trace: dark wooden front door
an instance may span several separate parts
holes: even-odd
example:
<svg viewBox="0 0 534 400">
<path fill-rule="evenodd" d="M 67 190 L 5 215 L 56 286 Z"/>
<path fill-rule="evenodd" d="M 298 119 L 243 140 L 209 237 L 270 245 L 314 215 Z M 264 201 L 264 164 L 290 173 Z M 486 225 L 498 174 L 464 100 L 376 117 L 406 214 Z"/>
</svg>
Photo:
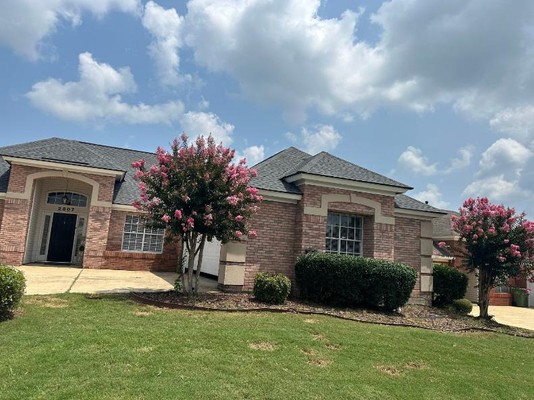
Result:
<svg viewBox="0 0 534 400">
<path fill-rule="evenodd" d="M 53 218 L 49 244 L 48 250 L 47 261 L 56 262 L 71 262 L 72 252 L 73 247 L 77 216 L 76 214 L 54 213 Z"/>
</svg>

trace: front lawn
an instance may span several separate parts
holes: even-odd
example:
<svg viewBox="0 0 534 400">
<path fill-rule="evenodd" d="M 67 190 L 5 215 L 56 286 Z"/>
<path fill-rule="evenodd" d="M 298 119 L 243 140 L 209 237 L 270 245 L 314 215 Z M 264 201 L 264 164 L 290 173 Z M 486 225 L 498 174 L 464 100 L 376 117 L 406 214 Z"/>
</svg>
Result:
<svg viewBox="0 0 534 400">
<path fill-rule="evenodd" d="M 381 326 L 341 320 L 330 317 L 292 314 L 242 313 L 166 310 L 138 304 L 123 296 L 94 297 L 82 295 L 25 296 L 21 311 L 15 320 L 0 323 L 0 399 L 288 399 L 466 399 L 530 399 L 534 390 L 534 340 L 484 332 L 460 334 L 435 332 L 419 329 Z"/>
</svg>

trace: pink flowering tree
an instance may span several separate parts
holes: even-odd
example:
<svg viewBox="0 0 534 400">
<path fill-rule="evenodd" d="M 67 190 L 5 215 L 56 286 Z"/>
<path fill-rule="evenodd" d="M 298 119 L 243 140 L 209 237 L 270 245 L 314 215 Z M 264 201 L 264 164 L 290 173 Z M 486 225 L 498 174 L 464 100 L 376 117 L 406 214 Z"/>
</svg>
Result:
<svg viewBox="0 0 534 400">
<path fill-rule="evenodd" d="M 256 232 L 247 230 L 247 222 L 256 211 L 262 199 L 257 189 L 248 186 L 250 179 L 256 175 L 255 170 L 247 168 L 245 158 L 233 164 L 234 150 L 216 144 L 211 134 L 206 140 L 202 135 L 193 143 L 188 142 L 187 135 L 182 135 L 180 140 L 175 139 L 172 144 L 170 153 L 159 146 L 157 152 L 157 164 L 147 167 L 144 159 L 131 164 L 137 170 L 134 176 L 138 181 L 140 196 L 133 204 L 137 209 L 145 212 L 147 224 L 153 227 L 164 228 L 169 238 L 180 239 L 182 244 L 182 253 L 177 266 L 177 271 L 180 276 L 182 290 L 189 295 L 196 292 L 202 265 L 203 252 L 206 241 L 217 239 L 223 243 L 248 237 L 256 237 Z M 187 266 L 184 260 L 187 252 Z M 195 257 L 197 259 L 196 272 L 195 267 Z"/>
<path fill-rule="evenodd" d="M 508 278 L 522 274 L 528 274 L 532 271 L 534 258 L 534 222 L 526 220 L 524 213 L 518 215 L 513 208 L 506 208 L 502 205 L 495 205 L 490 203 L 486 197 L 475 199 L 471 198 L 465 201 L 460 210 L 460 215 L 453 218 L 453 227 L 459 234 L 462 239 L 467 253 L 468 269 L 472 272 L 478 271 L 480 318 L 488 318 L 489 295 L 491 288 L 503 282 Z"/>
</svg>

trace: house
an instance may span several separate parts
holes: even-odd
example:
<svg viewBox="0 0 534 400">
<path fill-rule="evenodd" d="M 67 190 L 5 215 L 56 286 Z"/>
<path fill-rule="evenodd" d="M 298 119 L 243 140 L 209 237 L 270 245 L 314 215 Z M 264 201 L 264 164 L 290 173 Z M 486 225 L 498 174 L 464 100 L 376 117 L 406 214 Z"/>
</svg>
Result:
<svg viewBox="0 0 534 400">
<path fill-rule="evenodd" d="M 218 276 L 220 288 L 229 290 L 250 289 L 255 275 L 259 271 L 281 272 L 293 279 L 295 258 L 309 249 L 378 258 L 405 263 L 415 268 L 418 277 L 412 300 L 428 303 L 432 293 L 432 220 L 443 212 L 405 195 L 411 187 L 324 152 L 311 155 L 292 147 L 278 153 L 255 166 L 259 175 L 251 181 L 251 185 L 257 187 L 264 200 L 250 224 L 260 235 L 256 239 L 227 244 L 211 243 L 207 249 L 208 266 L 204 271 Z M 164 243 L 164 231 L 144 227 L 139 213 L 131 204 L 138 194 L 131 162 L 144 158 L 148 165 L 155 162 L 155 154 L 58 138 L 43 140 L 0 148 L 0 260 L 10 264 L 41 263 L 46 262 L 74 264 L 87 268 L 107 268 L 141 270 L 174 270 L 179 252 L 179 244 Z"/>
<path fill-rule="evenodd" d="M 468 278 L 468 285 L 465 297 L 474 303 L 478 302 L 478 279 L 475 273 L 467 271 L 466 267 L 467 263 L 465 252 L 460 240 L 459 234 L 453 229 L 452 222 L 452 217 L 460 215 L 458 212 L 449 210 L 442 210 L 443 214 L 432 220 L 434 245 L 434 253 L 432 257 L 434 264 L 438 263 L 445 264 L 458 269 L 467 274 Z M 527 288 L 529 283 L 525 276 L 517 276 L 509 279 L 506 285 L 497 286 L 490 291 L 490 305 L 501 306 L 512 306 L 512 294 L 509 287 L 514 287 Z M 445 242 L 446 248 L 442 249 L 437 246 L 437 242 Z M 530 299 L 534 304 L 534 296 Z"/>
</svg>

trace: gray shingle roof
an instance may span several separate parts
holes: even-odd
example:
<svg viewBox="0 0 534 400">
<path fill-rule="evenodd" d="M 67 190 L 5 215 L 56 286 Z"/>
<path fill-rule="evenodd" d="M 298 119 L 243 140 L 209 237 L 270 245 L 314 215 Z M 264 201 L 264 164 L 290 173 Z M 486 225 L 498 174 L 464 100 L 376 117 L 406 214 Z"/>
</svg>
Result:
<svg viewBox="0 0 534 400">
<path fill-rule="evenodd" d="M 441 210 L 446 214 L 432 220 L 433 228 L 433 237 L 449 237 L 456 236 L 458 233 L 453 230 L 452 225 L 451 216 L 454 215 L 458 216 L 459 214 L 458 212 L 449 210 Z"/>
<path fill-rule="evenodd" d="M 300 173 L 337 178 L 368 183 L 373 183 L 397 187 L 404 190 L 412 188 L 394 180 L 334 156 L 326 152 L 322 152 L 314 156 L 292 147 L 290 147 L 261 162 L 254 167 L 258 172 L 258 176 L 251 181 L 251 185 L 262 189 L 288 193 L 300 193 L 299 189 L 294 185 L 287 182 L 284 178 Z"/>
<path fill-rule="evenodd" d="M 133 178 L 133 170 L 131 163 L 142 158 L 150 165 L 156 162 L 156 155 L 151 153 L 107 146 L 58 138 L 53 138 L 5 147 L 0 148 L 0 155 L 44 161 L 57 162 L 73 165 L 100 168 L 125 172 L 124 180 L 115 184 L 114 203 L 121 204 L 131 204 L 138 194 L 137 184 Z M 0 157 L 0 192 L 6 192 L 9 173 L 9 164 Z"/>
<path fill-rule="evenodd" d="M 332 155 L 326 152 L 321 152 L 304 160 L 289 171 L 287 173 L 286 177 L 300 173 L 306 173 L 321 176 L 337 178 L 368 183 L 372 183 L 402 188 L 403 189 L 411 189 L 413 188 L 394 180 Z"/>
<path fill-rule="evenodd" d="M 404 194 L 400 194 L 395 196 L 395 208 L 410 210 L 415 211 L 429 212 L 438 214 L 442 214 L 445 212 L 429 205 Z"/>
</svg>

